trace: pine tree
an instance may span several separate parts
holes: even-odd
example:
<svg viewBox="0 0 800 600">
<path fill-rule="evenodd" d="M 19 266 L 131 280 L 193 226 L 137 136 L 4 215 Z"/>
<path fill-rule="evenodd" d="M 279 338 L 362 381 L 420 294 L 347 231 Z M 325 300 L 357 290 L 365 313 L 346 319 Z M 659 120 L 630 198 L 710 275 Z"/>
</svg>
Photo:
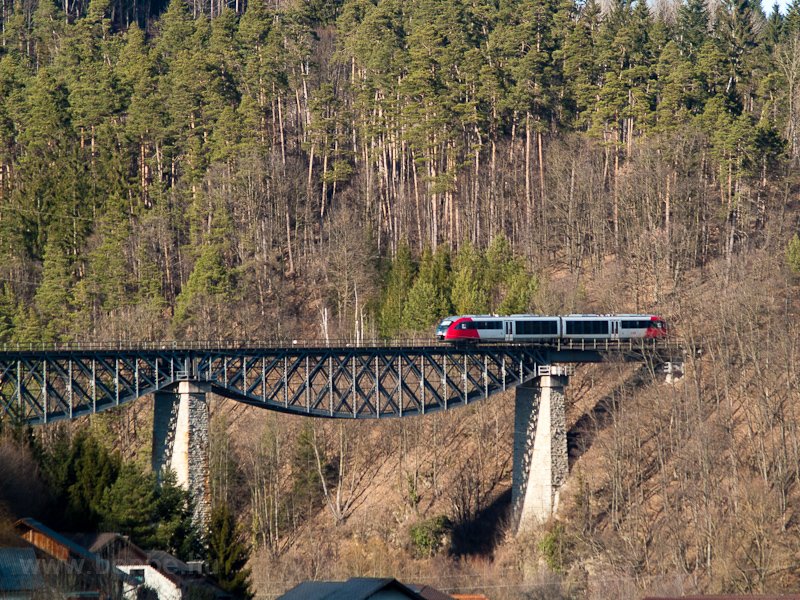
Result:
<svg viewBox="0 0 800 600">
<path fill-rule="evenodd" d="M 443 315 L 436 307 L 437 299 L 436 290 L 432 284 L 418 277 L 410 291 L 403 311 L 402 326 L 403 330 L 414 333 L 420 333 L 430 329 Z"/>
<path fill-rule="evenodd" d="M 786 39 L 789 39 L 796 35 L 800 34 L 800 0 L 792 0 L 788 5 L 784 21 L 783 34 Z"/>
<path fill-rule="evenodd" d="M 387 282 L 378 316 L 380 334 L 385 337 L 393 337 L 399 333 L 402 321 L 403 310 L 409 290 L 413 284 L 415 270 L 410 250 L 405 243 L 401 243 L 398 248 L 387 277 Z"/>
<path fill-rule="evenodd" d="M 456 314 L 477 314 L 486 313 L 489 308 L 489 296 L 486 281 L 486 269 L 484 257 L 470 242 L 464 242 L 454 260 L 452 295 L 451 300 Z"/>
<path fill-rule="evenodd" d="M 177 485 L 175 471 L 169 470 L 164 476 L 160 486 L 156 489 L 155 508 L 155 518 L 156 528 L 153 547 L 161 548 L 173 554 L 183 560 L 198 559 L 203 553 L 203 546 L 201 536 L 193 519 L 193 506 L 190 493 Z"/>
<path fill-rule="evenodd" d="M 597 40 L 600 28 L 601 8 L 596 0 L 587 0 L 580 11 L 577 20 L 565 36 L 562 50 L 564 75 L 568 97 L 575 103 L 575 128 L 588 130 L 592 122 L 592 113 L 596 110 L 595 101 L 601 81 L 601 64 L 598 60 Z"/>
<path fill-rule="evenodd" d="M 771 54 L 775 47 L 780 43 L 783 38 L 784 32 L 784 17 L 781 13 L 780 6 L 776 1 L 773 5 L 762 34 L 767 51 Z"/>
<path fill-rule="evenodd" d="M 154 547 L 158 540 L 156 533 L 157 529 L 158 508 L 155 491 L 156 487 L 155 477 L 151 474 L 144 474 L 135 464 L 127 463 L 122 466 L 114 483 L 104 492 L 101 503 L 102 526 L 106 529 L 129 535 L 136 544 L 146 548 Z"/>
<path fill-rule="evenodd" d="M 680 7 L 678 13 L 678 21 L 676 35 L 676 42 L 682 54 L 691 60 L 695 60 L 702 46 L 708 38 L 709 18 L 706 0 L 686 0 Z"/>
<path fill-rule="evenodd" d="M 437 251 L 438 257 L 426 248 L 421 259 L 418 273 L 410 290 L 403 309 L 402 326 L 404 330 L 417 333 L 427 331 L 440 319 L 450 313 L 450 306 L 447 282 L 449 278 L 445 255 Z"/>
<path fill-rule="evenodd" d="M 35 304 L 46 326 L 43 336 L 49 340 L 60 340 L 68 336 L 72 322 L 72 314 L 74 309 L 73 276 L 71 265 L 64 248 L 54 241 L 49 241 L 45 248 L 43 263 L 42 281 L 36 292 L 35 299 Z"/>
<path fill-rule="evenodd" d="M 14 318 L 17 308 L 17 302 L 13 291 L 7 283 L 4 283 L 0 292 L 0 343 L 4 344 L 11 341 L 14 333 Z"/>
<path fill-rule="evenodd" d="M 63 524 L 65 528 L 72 531 L 91 531 L 101 522 L 104 512 L 104 494 L 116 481 L 121 468 L 121 462 L 118 456 L 110 454 L 91 434 L 79 433 L 74 439 L 68 452 L 61 455 L 54 455 L 54 461 L 67 460 L 62 467 L 55 466 L 50 471 L 59 478 L 54 482 L 61 498 L 58 504 L 64 508 Z"/>
<path fill-rule="evenodd" d="M 701 111 L 704 98 L 702 91 L 702 83 L 697 76 L 696 71 L 687 57 L 681 53 L 676 43 L 670 41 L 661 53 L 656 69 L 657 79 L 657 90 L 656 127 L 657 131 L 669 131 L 679 127 L 685 126 L 689 118 Z"/>
<path fill-rule="evenodd" d="M 758 69 L 763 58 L 755 31 L 753 3 L 749 0 L 725 0 L 720 10 L 718 30 L 720 44 L 729 61 L 730 69 L 727 92 L 738 94 L 740 103 L 746 110 L 750 105 L 747 97 L 754 92 L 753 87 L 758 82 L 754 72 Z"/>
<path fill-rule="evenodd" d="M 208 551 L 210 567 L 219 586 L 235 598 L 250 599 L 253 595 L 250 589 L 250 568 L 246 567 L 250 550 L 246 543 L 244 534 L 238 525 L 232 512 L 226 503 L 222 503 L 215 506 L 212 510 L 209 527 L 208 540 Z"/>
</svg>

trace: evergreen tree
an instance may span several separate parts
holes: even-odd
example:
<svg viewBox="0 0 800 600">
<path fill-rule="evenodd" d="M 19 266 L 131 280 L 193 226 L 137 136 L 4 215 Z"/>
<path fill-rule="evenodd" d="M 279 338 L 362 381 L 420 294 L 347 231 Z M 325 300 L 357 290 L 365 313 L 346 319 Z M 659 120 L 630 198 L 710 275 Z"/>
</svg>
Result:
<svg viewBox="0 0 800 600">
<path fill-rule="evenodd" d="M 743 94 L 747 95 L 753 93 L 752 86 L 756 82 L 753 73 L 763 59 L 755 32 L 754 17 L 754 9 L 751 0 L 725 0 L 720 10 L 718 30 L 720 44 L 729 62 L 730 68 L 728 88 L 731 92 L 738 92 L 741 104 Z"/>
<path fill-rule="evenodd" d="M 42 281 L 36 292 L 35 299 L 35 304 L 46 326 L 42 334 L 47 340 L 58 340 L 68 337 L 72 322 L 71 315 L 73 308 L 73 277 L 71 265 L 64 248 L 54 241 L 50 241 L 45 248 L 43 266 Z"/>
<path fill-rule="evenodd" d="M 681 5 L 678 12 L 678 19 L 676 35 L 676 43 L 682 54 L 691 60 L 695 60 L 702 46 L 708 38 L 709 18 L 706 0 L 686 0 Z"/>
<path fill-rule="evenodd" d="M 13 291 L 7 283 L 4 283 L 0 292 L 0 343 L 4 344 L 11 341 L 14 333 L 14 319 L 17 308 L 17 303 Z"/>
<path fill-rule="evenodd" d="M 477 314 L 486 313 L 489 309 L 489 296 L 486 281 L 486 267 L 484 258 L 478 250 L 469 242 L 464 242 L 454 260 L 452 295 L 451 299 L 455 314 Z"/>
<path fill-rule="evenodd" d="M 397 247 L 397 252 L 388 274 L 386 286 L 378 316 L 380 334 L 385 337 L 392 337 L 397 335 L 401 327 L 403 310 L 409 290 L 413 284 L 415 270 L 410 250 L 404 242 Z"/>
<path fill-rule="evenodd" d="M 50 475 L 52 488 L 56 490 L 59 498 L 58 504 L 63 510 L 62 525 L 69 531 L 91 531 L 100 524 L 104 513 L 104 495 L 117 479 L 122 465 L 119 457 L 110 453 L 91 435 L 81 432 L 73 439 L 68 452 L 63 452 L 64 446 L 56 445 L 49 460 L 50 466 L 47 471 Z"/>
<path fill-rule="evenodd" d="M 235 598 L 250 599 L 253 595 L 250 589 L 250 568 L 246 567 L 250 551 L 243 532 L 236 522 L 234 515 L 226 503 L 222 503 L 215 506 L 212 510 L 209 527 L 208 540 L 208 551 L 210 567 L 219 586 Z"/>
<path fill-rule="evenodd" d="M 490 293 L 490 306 L 493 311 L 502 314 L 518 314 L 528 312 L 533 294 L 539 286 L 536 277 L 529 273 L 520 259 L 514 255 L 510 244 L 504 235 L 498 235 L 492 241 L 486 253 L 486 278 Z"/>
<path fill-rule="evenodd" d="M 656 129 L 660 131 L 669 131 L 686 125 L 688 119 L 701 111 L 704 98 L 702 91 L 702 85 L 692 64 L 686 56 L 682 55 L 676 43 L 670 41 L 661 53 L 656 69 L 657 79 L 657 90 Z"/>
<path fill-rule="evenodd" d="M 449 299 L 447 259 L 444 248 L 436 254 L 426 249 L 421 260 L 418 273 L 410 290 L 403 309 L 402 326 L 404 330 L 417 333 L 427 331 L 439 320 L 451 312 Z"/>
<path fill-rule="evenodd" d="M 181 324 L 188 319 L 194 306 L 203 298 L 210 298 L 218 302 L 224 302 L 230 299 L 235 287 L 234 271 L 229 266 L 232 236 L 230 217 L 222 199 L 210 202 L 212 209 L 207 212 L 198 207 L 205 206 L 206 198 L 200 196 L 195 204 L 193 218 L 195 229 L 193 236 L 201 245 L 197 251 L 198 256 L 189 279 L 176 300 L 175 319 L 176 324 Z M 201 232 L 199 219 L 212 221 L 208 232 Z"/>
<path fill-rule="evenodd" d="M 767 51 L 771 53 L 783 38 L 784 22 L 784 18 L 780 10 L 780 6 L 776 1 L 773 6 L 766 23 L 766 26 L 762 34 Z"/>
<path fill-rule="evenodd" d="M 788 39 L 796 35 L 800 35 L 800 0 L 791 0 L 787 7 L 787 9 L 784 21 L 783 32 L 784 37 Z"/>
<path fill-rule="evenodd" d="M 203 553 L 202 537 L 193 520 L 193 505 L 190 493 L 177 485 L 174 471 L 168 470 L 165 475 L 160 485 L 155 491 L 155 520 L 156 528 L 153 546 L 166 550 L 184 561 L 201 557 Z"/>
<path fill-rule="evenodd" d="M 601 81 L 601 63 L 598 59 L 597 39 L 599 35 L 601 16 L 601 10 L 597 0 L 587 0 L 580 11 L 577 20 L 565 36 L 563 44 L 563 61 L 564 77 L 567 83 L 567 93 L 575 104 L 575 126 L 580 129 L 588 129 L 592 122 L 592 113 L 596 110 L 595 101 Z"/>
<path fill-rule="evenodd" d="M 101 504 L 102 526 L 107 530 L 116 531 L 129 536 L 136 544 L 146 548 L 154 547 L 158 540 L 156 533 L 158 512 L 155 490 L 156 484 L 154 475 L 143 473 L 136 464 L 126 463 L 121 466 L 119 473 L 113 484 L 104 492 Z"/>
</svg>

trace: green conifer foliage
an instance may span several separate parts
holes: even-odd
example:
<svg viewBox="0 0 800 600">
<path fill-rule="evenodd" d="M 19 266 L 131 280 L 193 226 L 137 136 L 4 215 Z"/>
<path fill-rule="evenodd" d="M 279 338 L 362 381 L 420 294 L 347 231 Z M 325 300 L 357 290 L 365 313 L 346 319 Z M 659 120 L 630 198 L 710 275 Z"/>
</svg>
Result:
<svg viewBox="0 0 800 600">
<path fill-rule="evenodd" d="M 113 484 L 104 492 L 101 503 L 102 525 L 106 530 L 115 531 L 130 536 L 136 544 L 146 548 L 154 547 L 157 542 L 156 530 L 157 526 L 156 486 L 154 474 L 145 475 L 135 464 L 127 463 L 122 465 L 118 475 Z"/>
<path fill-rule="evenodd" d="M 800 34 L 800 0 L 792 0 L 788 5 L 786 12 L 784 23 L 783 32 L 784 37 L 787 38 Z"/>
<path fill-rule="evenodd" d="M 36 292 L 35 299 L 35 305 L 45 325 L 45 329 L 42 333 L 44 338 L 51 341 L 65 339 L 69 334 L 72 322 L 72 314 L 74 307 L 74 285 L 72 268 L 65 249 L 55 241 L 50 241 L 45 248 L 43 263 L 42 281 Z"/>
<path fill-rule="evenodd" d="M 692 60 L 696 59 L 700 49 L 708 38 L 709 20 L 707 5 L 705 0 L 686 0 L 680 7 L 678 13 L 678 21 L 676 34 L 676 44 L 684 56 Z"/>
<path fill-rule="evenodd" d="M 379 312 L 379 329 L 382 336 L 387 337 L 393 337 L 399 333 L 402 321 L 403 309 L 409 291 L 413 284 L 415 268 L 412 259 L 410 250 L 406 244 L 400 244 L 388 274 L 386 287 Z"/>
<path fill-rule="evenodd" d="M 486 263 L 487 267 L 486 276 L 490 291 L 490 306 L 493 312 L 504 315 L 525 313 L 529 311 L 533 295 L 538 287 L 538 279 L 526 269 L 524 264 L 519 257 L 514 256 L 510 243 L 504 235 L 498 235 L 492 241 L 486 253 Z"/>
<path fill-rule="evenodd" d="M 17 303 L 13 291 L 7 283 L 4 283 L 0 292 L 0 344 L 4 344 L 11 341 L 14 333 L 14 319 L 17 308 Z"/>
<path fill-rule="evenodd" d="M 98 224 L 97 232 L 101 239 L 99 245 L 89 255 L 86 277 L 81 283 L 84 290 L 90 297 L 83 299 L 86 303 L 106 311 L 111 311 L 130 302 L 133 290 L 130 284 L 132 280 L 126 256 L 126 247 L 130 234 L 130 223 L 125 210 L 125 204 L 121 199 L 111 197 L 106 204 L 106 209 Z"/>
<path fill-rule="evenodd" d="M 418 273 L 410 290 L 403 309 L 402 328 L 406 331 L 417 333 L 428 331 L 437 321 L 451 313 L 448 284 L 449 276 L 447 258 L 443 248 L 435 254 L 426 249 L 421 260 Z"/>
<path fill-rule="evenodd" d="M 53 466 L 49 469 L 53 476 L 52 485 L 58 496 L 58 505 L 64 508 L 63 521 L 65 529 L 73 531 L 91 531 L 101 522 L 104 511 L 104 495 L 117 479 L 121 466 L 119 457 L 110 453 L 92 436 L 82 432 L 75 437 L 68 452 L 58 453 L 56 448 L 50 461 Z"/>
<path fill-rule="evenodd" d="M 452 289 L 451 296 L 452 305 L 456 314 L 480 314 L 488 312 L 490 300 L 486 278 L 486 265 L 484 257 L 470 242 L 464 242 L 454 260 Z"/>
<path fill-rule="evenodd" d="M 246 565 L 249 558 L 250 549 L 245 540 L 245 535 L 236 522 L 235 516 L 226 503 L 222 503 L 213 508 L 210 521 L 208 539 L 209 564 L 219 586 L 237 598 L 246 600 L 253 597 L 249 581 L 251 570 Z"/>
<path fill-rule="evenodd" d="M 786 255 L 787 262 L 793 273 L 800 274 L 800 237 L 796 232 L 787 246 Z"/>
<path fill-rule="evenodd" d="M 596 110 L 595 101 L 601 82 L 601 63 L 597 59 L 597 46 L 600 27 L 601 10 L 597 0 L 587 0 L 579 12 L 577 19 L 564 35 L 562 54 L 564 77 L 569 101 L 574 102 L 575 124 L 577 128 L 587 130 L 592 122 L 592 114 Z"/>
<path fill-rule="evenodd" d="M 232 234 L 230 216 L 222 199 L 213 200 L 200 196 L 194 207 L 194 227 L 193 238 L 202 244 L 199 248 L 196 262 L 187 282 L 176 300 L 175 323 L 179 325 L 191 316 L 192 309 L 204 298 L 210 298 L 217 302 L 223 302 L 231 298 L 235 287 L 235 273 L 230 264 Z M 211 219 L 211 225 L 207 232 L 198 230 L 201 225 L 198 219 Z M 203 208 L 210 203 L 210 209 Z"/>
</svg>

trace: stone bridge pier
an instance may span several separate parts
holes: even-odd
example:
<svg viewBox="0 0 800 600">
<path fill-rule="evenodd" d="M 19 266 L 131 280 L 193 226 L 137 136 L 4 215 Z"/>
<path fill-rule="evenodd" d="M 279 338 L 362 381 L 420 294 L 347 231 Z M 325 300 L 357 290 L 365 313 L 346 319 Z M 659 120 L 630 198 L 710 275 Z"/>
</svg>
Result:
<svg viewBox="0 0 800 600">
<path fill-rule="evenodd" d="M 172 391 L 155 392 L 152 467 L 160 482 L 166 470 L 174 471 L 178 485 L 190 492 L 194 506 L 193 520 L 202 531 L 208 526 L 210 517 L 210 495 L 208 462 L 209 450 L 209 407 L 207 396 L 208 389 L 193 382 L 180 381 Z"/>
<path fill-rule="evenodd" d="M 516 388 L 512 483 L 512 510 L 518 533 L 529 530 L 538 523 L 547 521 L 558 509 L 559 490 L 568 476 L 568 460 L 564 393 L 570 371 L 567 367 L 546 366 L 539 367 L 539 376 Z"/>
</svg>

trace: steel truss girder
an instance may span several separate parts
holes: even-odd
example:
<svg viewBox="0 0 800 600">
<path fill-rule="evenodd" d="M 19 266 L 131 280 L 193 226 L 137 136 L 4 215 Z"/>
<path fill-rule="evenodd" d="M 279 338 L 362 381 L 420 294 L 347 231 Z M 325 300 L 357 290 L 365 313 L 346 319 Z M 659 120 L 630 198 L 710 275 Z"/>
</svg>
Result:
<svg viewBox="0 0 800 600">
<path fill-rule="evenodd" d="M 219 395 L 271 410 L 310 416 L 356 419 L 406 417 L 459 407 L 492 395 L 536 377 L 539 367 L 559 362 L 597 362 L 611 358 L 641 360 L 649 356 L 642 350 L 610 356 L 596 350 L 563 350 L 521 345 L 491 345 L 467 347 L 440 346 L 386 347 L 196 349 L 170 348 L 160 350 L 36 351 L 0 352 L 0 416 L 33 424 L 75 418 L 105 410 L 158 391 L 174 389 L 179 381 L 195 381 Z"/>
</svg>

